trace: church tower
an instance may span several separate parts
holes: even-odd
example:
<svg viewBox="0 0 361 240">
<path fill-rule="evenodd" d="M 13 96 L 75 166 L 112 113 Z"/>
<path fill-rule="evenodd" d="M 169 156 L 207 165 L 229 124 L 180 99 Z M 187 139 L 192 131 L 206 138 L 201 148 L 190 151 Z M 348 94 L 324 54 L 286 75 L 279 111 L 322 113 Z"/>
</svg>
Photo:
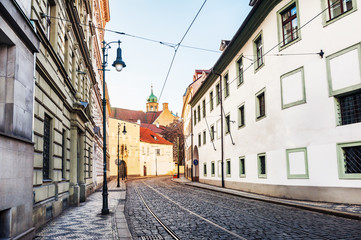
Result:
<svg viewBox="0 0 361 240">
<path fill-rule="evenodd" d="M 157 98 L 153 93 L 153 86 L 151 86 L 151 93 L 147 100 L 146 107 L 146 112 L 157 112 L 158 110 L 158 105 Z"/>
</svg>

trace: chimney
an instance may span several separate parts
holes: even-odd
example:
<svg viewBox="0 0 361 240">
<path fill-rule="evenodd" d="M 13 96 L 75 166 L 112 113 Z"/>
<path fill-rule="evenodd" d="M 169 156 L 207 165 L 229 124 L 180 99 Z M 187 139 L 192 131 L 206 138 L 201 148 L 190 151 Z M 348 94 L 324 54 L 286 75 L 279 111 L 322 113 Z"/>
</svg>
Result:
<svg viewBox="0 0 361 240">
<path fill-rule="evenodd" d="M 222 40 L 221 43 L 219 50 L 223 52 L 227 47 L 229 45 L 230 41 L 231 40 Z"/>
<path fill-rule="evenodd" d="M 168 103 L 163 103 L 163 111 L 168 110 Z"/>
<path fill-rule="evenodd" d="M 138 124 L 141 124 L 141 120 L 139 118 L 137 121 Z"/>
</svg>

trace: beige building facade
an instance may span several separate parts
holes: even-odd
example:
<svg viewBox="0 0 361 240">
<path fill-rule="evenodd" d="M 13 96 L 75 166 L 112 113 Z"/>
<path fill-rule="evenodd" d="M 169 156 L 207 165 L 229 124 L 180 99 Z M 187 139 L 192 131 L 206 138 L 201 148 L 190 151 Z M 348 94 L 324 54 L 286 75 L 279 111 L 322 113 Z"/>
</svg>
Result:
<svg viewBox="0 0 361 240">
<path fill-rule="evenodd" d="M 100 165 L 102 150 L 102 135 L 98 133 L 97 127 L 101 128 L 102 117 L 100 103 L 100 74 L 97 70 L 100 60 L 99 56 L 93 61 L 95 55 L 99 55 L 99 39 L 103 39 L 102 33 L 97 33 L 89 26 L 95 23 L 101 26 L 105 24 L 107 17 L 102 14 L 99 18 L 98 13 L 109 13 L 108 1 L 86 1 L 80 0 L 72 1 L 51 0 L 47 1 L 33 1 L 31 18 L 35 20 L 36 30 L 42 42 L 36 60 L 34 118 L 34 138 L 35 146 L 33 180 L 34 203 L 33 210 L 34 227 L 38 227 L 59 214 L 70 205 L 77 206 L 81 202 L 85 201 L 87 196 L 95 190 L 93 170 L 97 169 L 94 164 L 94 153 L 98 162 L 96 166 Z M 60 19 L 67 19 L 70 21 L 64 21 Z M 76 23 L 81 22 L 82 27 Z"/>
</svg>

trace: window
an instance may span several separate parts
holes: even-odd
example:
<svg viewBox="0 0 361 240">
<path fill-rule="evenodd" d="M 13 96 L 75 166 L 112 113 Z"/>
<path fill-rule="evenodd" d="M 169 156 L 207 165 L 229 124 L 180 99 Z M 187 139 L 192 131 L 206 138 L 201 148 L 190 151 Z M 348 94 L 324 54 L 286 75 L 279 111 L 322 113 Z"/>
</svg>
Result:
<svg viewBox="0 0 361 240">
<path fill-rule="evenodd" d="M 207 117 L 206 116 L 206 109 L 205 98 L 202 102 L 202 108 L 203 118 Z"/>
<path fill-rule="evenodd" d="M 254 46 L 255 64 L 255 70 L 257 70 L 264 65 L 263 47 L 263 43 L 262 32 L 255 38 L 254 42 Z"/>
<path fill-rule="evenodd" d="M 286 150 L 287 158 L 287 177 L 290 179 L 308 179 L 309 177 L 308 170 L 307 149 L 305 148 L 298 148 L 296 149 L 288 149 Z"/>
<path fill-rule="evenodd" d="M 66 139 L 66 132 L 67 131 L 63 130 L 62 135 L 62 160 L 61 164 L 62 174 L 62 179 L 65 179 L 66 177 L 66 141 L 65 143 Z"/>
<path fill-rule="evenodd" d="M 228 114 L 227 116 L 226 114 L 225 121 L 225 134 L 228 134 L 230 131 L 230 114 Z"/>
<path fill-rule="evenodd" d="M 353 9 L 353 5 L 352 0 L 327 0 L 328 2 L 328 8 L 329 18 L 330 20 L 335 18 Z"/>
<path fill-rule="evenodd" d="M 201 114 L 200 105 L 198 105 L 198 110 L 197 108 L 198 114 L 198 123 L 201 119 Z"/>
<path fill-rule="evenodd" d="M 215 174 L 215 163 L 213 160 L 211 163 L 211 176 L 214 176 Z"/>
<path fill-rule="evenodd" d="M 244 81 L 244 77 L 243 70 L 244 72 L 243 66 L 243 62 L 242 57 L 240 57 L 236 64 L 237 68 L 238 84 L 239 87 Z"/>
<path fill-rule="evenodd" d="M 211 112 L 214 108 L 213 101 L 213 92 L 214 91 L 210 92 L 210 110 Z"/>
<path fill-rule="evenodd" d="M 258 157 L 258 177 L 261 178 L 265 178 L 267 177 L 266 172 L 266 156 L 263 152 L 262 154 L 258 154 L 257 159 Z"/>
<path fill-rule="evenodd" d="M 244 126 L 245 124 L 244 108 L 244 104 L 238 107 L 238 126 L 239 128 Z"/>
<path fill-rule="evenodd" d="M 160 149 L 156 149 L 156 155 L 159 156 L 160 156 Z"/>
<path fill-rule="evenodd" d="M 214 139 L 215 131 L 214 129 L 214 125 L 213 124 L 210 128 L 211 141 L 215 140 Z"/>
<path fill-rule="evenodd" d="M 207 176 L 207 165 L 205 162 L 203 165 L 203 170 L 204 176 Z"/>
<path fill-rule="evenodd" d="M 48 40 L 50 40 L 51 24 L 51 5 L 49 1 L 47 1 L 46 11 L 46 15 L 47 15 L 45 19 L 46 21 L 46 32 Z"/>
<path fill-rule="evenodd" d="M 228 159 L 226 161 L 226 176 L 229 177 L 231 176 L 231 161 L 232 160 Z"/>
<path fill-rule="evenodd" d="M 91 149 L 89 146 L 88 151 L 88 178 L 92 177 L 91 176 Z"/>
<path fill-rule="evenodd" d="M 203 134 L 203 145 L 207 144 L 206 143 L 206 132 L 204 129 Z"/>
<path fill-rule="evenodd" d="M 361 142 L 355 142 L 357 143 L 353 143 L 339 144 L 337 146 L 338 157 L 339 173 L 339 177 L 341 178 L 348 179 L 361 179 Z"/>
<path fill-rule="evenodd" d="M 194 121 L 194 127 L 196 125 L 197 121 L 197 117 L 196 110 L 194 110 L 194 115 L 193 113 Z"/>
<path fill-rule="evenodd" d="M 281 85 L 281 95 L 282 109 L 283 109 L 295 106 L 301 104 L 306 103 L 305 83 L 304 82 L 304 71 L 303 67 L 297 69 L 285 74 L 280 77 Z"/>
<path fill-rule="evenodd" d="M 220 86 L 218 83 L 216 86 L 216 103 L 217 105 L 220 104 Z"/>
<path fill-rule="evenodd" d="M 361 92 L 355 92 L 357 93 L 353 93 L 343 96 L 337 98 L 338 102 L 338 125 L 346 125 L 361 122 Z"/>
<path fill-rule="evenodd" d="M 225 94 L 224 98 L 227 98 L 229 95 L 230 94 L 229 89 L 229 77 L 227 73 L 224 77 L 224 92 Z"/>
<path fill-rule="evenodd" d="M 199 132 L 198 137 L 198 147 L 202 146 L 201 145 L 201 134 Z"/>
<path fill-rule="evenodd" d="M 50 179 L 50 151 L 51 131 L 51 119 L 49 116 L 45 115 L 44 118 L 44 127 L 43 154 L 43 180 Z"/>
<path fill-rule="evenodd" d="M 298 37 L 298 23 L 297 10 L 296 3 L 294 3 L 281 13 L 282 35 L 283 45 L 285 45 L 297 39 Z"/>
<path fill-rule="evenodd" d="M 262 118 L 265 117 L 266 110 L 265 107 L 265 91 L 264 89 L 257 93 L 256 98 L 256 116 L 257 120 Z"/>
<path fill-rule="evenodd" d="M 239 175 L 241 178 L 246 176 L 245 173 L 246 175 L 245 168 L 245 157 L 240 157 L 239 160 Z"/>
</svg>

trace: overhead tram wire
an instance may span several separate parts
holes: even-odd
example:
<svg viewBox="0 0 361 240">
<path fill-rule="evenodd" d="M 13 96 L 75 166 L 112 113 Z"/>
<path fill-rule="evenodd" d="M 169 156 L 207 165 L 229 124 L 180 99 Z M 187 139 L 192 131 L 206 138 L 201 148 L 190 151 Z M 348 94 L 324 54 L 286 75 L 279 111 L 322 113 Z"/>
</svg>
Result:
<svg viewBox="0 0 361 240">
<path fill-rule="evenodd" d="M 189 31 L 199 14 L 203 8 L 207 0 L 205 0 L 195 16 L 192 21 L 188 28 L 181 39 L 179 43 L 174 46 L 174 52 L 170 65 L 168 69 L 167 74 L 162 87 L 158 100 L 160 102 L 161 97 L 168 79 L 169 77 L 170 72 L 173 66 L 174 61 L 176 57 L 178 50 Z M 153 114 L 152 120 L 151 122 L 155 121 L 154 120 L 155 114 Z"/>
<path fill-rule="evenodd" d="M 157 40 L 140 36 L 130 34 L 110 29 L 98 27 L 96 26 L 83 23 L 75 23 L 81 26 L 85 26 L 90 28 L 94 28 L 98 29 L 102 31 L 109 32 L 134 38 L 142 40 L 156 43 L 173 48 L 177 46 L 187 48 L 204 51 L 216 53 L 220 54 L 221 52 L 217 50 L 215 50 L 203 48 L 192 46 L 178 44 L 162 41 Z M 73 23 L 71 20 L 58 17 L 51 16 L 41 12 L 40 15 L 41 19 L 46 17 L 68 22 Z"/>
</svg>

